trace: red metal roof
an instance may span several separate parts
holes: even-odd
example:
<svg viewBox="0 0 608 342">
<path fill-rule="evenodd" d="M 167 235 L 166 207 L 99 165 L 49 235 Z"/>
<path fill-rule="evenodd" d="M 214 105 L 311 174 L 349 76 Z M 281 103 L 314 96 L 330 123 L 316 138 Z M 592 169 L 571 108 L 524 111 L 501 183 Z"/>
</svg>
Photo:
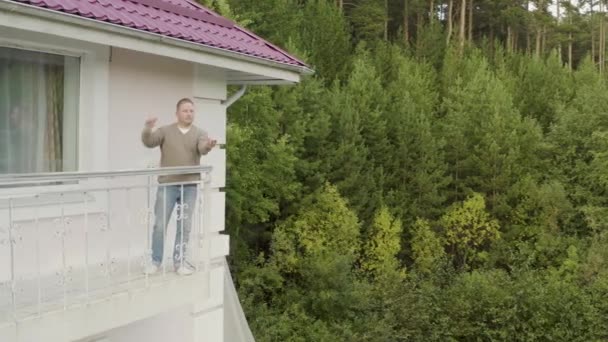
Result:
<svg viewBox="0 0 608 342">
<path fill-rule="evenodd" d="M 67 13 L 95 20 L 124 26 L 130 28 L 162 35 L 250 56 L 296 66 L 306 67 L 306 64 L 270 43 L 210 10 L 191 0 L 11 0 L 55 11 Z"/>
</svg>

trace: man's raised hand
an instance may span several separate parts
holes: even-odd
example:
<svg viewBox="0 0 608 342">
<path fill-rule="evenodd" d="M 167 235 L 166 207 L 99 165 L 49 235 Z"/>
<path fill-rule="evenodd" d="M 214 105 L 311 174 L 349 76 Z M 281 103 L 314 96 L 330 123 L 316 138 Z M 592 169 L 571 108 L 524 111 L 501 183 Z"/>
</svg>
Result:
<svg viewBox="0 0 608 342">
<path fill-rule="evenodd" d="M 208 138 L 208 137 L 204 135 L 199 138 L 199 142 L 204 142 L 205 146 L 210 150 L 214 148 L 216 146 L 217 142 L 217 140 Z"/>
<path fill-rule="evenodd" d="M 158 119 L 157 117 L 150 117 L 152 118 L 148 118 L 145 122 L 145 126 L 150 129 L 154 128 Z"/>
</svg>

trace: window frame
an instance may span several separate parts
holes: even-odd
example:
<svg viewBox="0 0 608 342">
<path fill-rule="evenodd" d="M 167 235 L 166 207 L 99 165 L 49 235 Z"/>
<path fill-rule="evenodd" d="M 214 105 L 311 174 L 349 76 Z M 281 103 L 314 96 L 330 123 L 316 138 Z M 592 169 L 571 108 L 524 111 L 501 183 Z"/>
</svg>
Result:
<svg viewBox="0 0 608 342">
<path fill-rule="evenodd" d="M 77 54 L 70 52 L 52 51 L 48 51 L 48 49 L 39 49 L 16 47 L 11 46 L 7 44 L 4 44 L 2 39 L 0 36 L 0 48 L 5 48 L 38 53 L 52 54 L 64 57 L 69 57 L 78 58 L 78 81 L 77 85 L 78 94 L 78 98 L 75 103 L 76 107 L 75 123 L 70 123 L 76 128 L 75 135 L 76 151 L 75 156 L 76 160 L 74 165 L 77 170 L 67 170 L 70 171 L 77 171 L 81 168 L 80 161 L 80 133 L 81 129 L 80 124 L 81 119 L 82 103 L 80 93 L 82 89 L 82 79 L 81 75 L 83 70 L 83 54 Z M 26 184 L 26 188 L 38 187 L 41 185 L 33 185 L 27 186 Z M 0 189 L 7 189 L 8 187 L 0 187 Z M 53 184 L 56 185 L 64 185 L 62 184 Z M 57 172 L 64 172 L 63 170 Z M 0 196 L 2 193 L 0 190 Z"/>
<path fill-rule="evenodd" d="M 98 68 L 107 75 L 109 74 L 109 47 L 93 43 L 74 41 L 62 38 L 56 38 L 62 42 L 56 43 L 45 43 L 44 35 L 36 33 L 28 33 L 31 37 L 24 39 L 20 37 L 23 31 L 17 30 L 9 34 L 0 36 L 0 47 L 10 48 L 79 58 L 78 70 L 79 74 L 78 89 L 79 97 L 76 103 L 77 112 L 76 119 L 76 171 L 82 171 L 94 169 L 107 169 L 108 162 L 107 158 L 87 158 L 88 155 L 97 153 L 100 146 L 107 147 L 107 131 L 99 130 L 91 113 L 84 110 L 94 104 L 107 102 L 109 98 L 109 92 L 100 94 L 95 90 L 99 87 L 108 89 L 109 79 L 98 80 L 95 74 Z M 80 190 L 82 182 L 67 182 L 69 183 L 38 184 L 0 188 L 0 198 L 17 197 L 22 197 L 34 194 L 72 192 Z M 13 221 L 25 221 L 32 220 L 32 209 L 38 206 L 38 201 L 33 200 L 30 205 L 26 205 L 13 209 Z M 82 211 L 82 202 L 85 198 L 84 194 L 80 198 L 76 196 L 70 201 L 64 203 L 66 210 L 73 214 L 77 214 Z M 92 213 L 105 211 L 107 206 L 103 196 L 95 196 L 94 201 L 90 202 L 88 212 Z M 58 217 L 52 206 L 42 207 L 37 210 L 39 219 Z M 102 109 L 103 113 L 101 120 L 108 120 L 107 111 Z M 95 184 L 103 186 L 106 182 L 99 180 L 94 180 Z M 4 221 L 4 214 L 0 212 L 0 221 Z M 102 82 L 99 86 L 96 82 Z"/>
</svg>

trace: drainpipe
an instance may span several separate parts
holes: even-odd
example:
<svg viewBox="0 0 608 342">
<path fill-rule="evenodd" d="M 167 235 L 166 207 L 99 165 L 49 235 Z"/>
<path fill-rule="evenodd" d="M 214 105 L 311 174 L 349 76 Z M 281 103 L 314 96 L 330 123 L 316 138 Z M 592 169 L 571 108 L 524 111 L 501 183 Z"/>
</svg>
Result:
<svg viewBox="0 0 608 342">
<path fill-rule="evenodd" d="M 229 107 L 241 98 L 245 93 L 247 89 L 247 85 L 242 85 L 240 89 L 226 100 L 223 100 L 221 103 L 226 106 L 227 109 Z"/>
<path fill-rule="evenodd" d="M 241 98 L 245 93 L 247 89 L 247 85 L 243 84 L 238 91 L 231 95 L 228 99 L 221 101 L 221 104 L 225 105 L 226 110 L 233 104 Z M 231 251 L 233 248 L 233 241 L 237 241 L 234 239 L 230 239 L 230 245 L 229 247 Z M 251 334 L 251 333 L 245 319 L 246 330 Z M 227 145 L 222 144 L 218 147 L 225 149 Z M 225 268 L 227 272 L 231 271 L 227 268 L 227 264 L 225 260 Z M 224 188 L 220 188 L 220 191 L 224 192 L 227 190 Z M 237 228 L 237 237 L 239 233 Z M 228 276 L 230 279 L 231 277 L 229 274 Z M 252 338 L 251 341 L 255 341 Z M 238 298 L 236 301 L 238 302 Z M 241 312 L 242 315 L 242 309 Z"/>
<path fill-rule="evenodd" d="M 241 88 L 227 99 L 222 101 L 221 100 L 221 104 L 225 106 L 226 110 L 233 104 L 241 98 L 245 93 L 247 89 L 247 85 L 241 85 Z M 218 146 L 221 148 L 225 148 L 225 144 L 222 144 Z"/>
</svg>

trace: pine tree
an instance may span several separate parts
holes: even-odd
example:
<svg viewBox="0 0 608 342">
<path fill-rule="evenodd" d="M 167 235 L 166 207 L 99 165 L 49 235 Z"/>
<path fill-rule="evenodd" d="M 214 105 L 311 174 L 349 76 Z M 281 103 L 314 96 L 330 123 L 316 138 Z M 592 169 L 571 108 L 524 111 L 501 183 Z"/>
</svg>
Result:
<svg viewBox="0 0 608 342">
<path fill-rule="evenodd" d="M 382 108 L 384 101 L 381 84 L 372 65 L 367 60 L 367 52 L 361 52 L 362 56 L 354 62 L 353 71 L 346 85 L 342 88 L 335 84 L 330 97 L 329 110 L 331 114 L 333 127 L 329 146 L 331 155 L 330 159 L 331 167 L 329 179 L 335 185 L 356 211 L 363 222 L 370 222 L 374 213 L 381 204 L 383 188 L 382 169 L 383 160 L 388 156 L 388 145 L 386 141 L 386 125 L 385 120 L 382 116 Z"/>
<path fill-rule="evenodd" d="M 288 139 L 279 129 L 280 113 L 274 109 L 270 89 L 259 88 L 251 91 L 230 109 L 227 133 L 227 167 L 227 226 L 237 241 L 242 233 L 244 239 L 263 244 L 269 242 L 268 230 L 273 219 L 280 216 L 281 203 L 294 199 L 301 186 L 296 177 L 296 161 L 295 152 Z"/>
<path fill-rule="evenodd" d="M 212 8 L 308 61 L 318 72 L 295 87 L 257 87 L 230 108 L 228 138 L 228 226 L 241 298 L 257 341 L 434 341 L 483 339 L 605 341 L 608 285 L 602 251 L 606 246 L 608 176 L 607 85 L 598 68 L 605 65 L 605 29 L 598 3 L 561 1 L 561 18 L 553 18 L 547 8 L 554 0 L 410 0 L 296 1 L 204 0 Z"/>
<path fill-rule="evenodd" d="M 280 114 L 278 118 L 281 132 L 288 138 L 289 145 L 293 147 L 297 159 L 295 173 L 303 186 L 302 193 L 298 194 L 299 197 L 310 194 L 325 184 L 328 179 L 330 171 L 330 156 L 332 151 L 326 147 L 330 145 L 331 125 L 331 119 L 329 111 L 330 95 L 322 81 L 316 78 L 306 78 L 298 86 L 290 87 L 278 87 L 273 93 L 273 102 L 276 109 Z M 298 200 L 294 203 L 294 207 L 300 204 Z"/>
<path fill-rule="evenodd" d="M 608 108 L 608 99 L 606 81 L 599 75 L 589 59 L 575 75 L 576 94 L 570 104 L 559 111 L 557 121 L 549 136 L 554 153 L 554 164 L 556 169 L 560 170 L 563 181 L 567 186 L 568 192 L 572 201 L 580 210 L 583 219 L 573 223 L 572 229 L 582 232 L 591 227 L 598 229 L 605 227 L 604 223 L 608 217 L 606 207 L 604 179 L 605 149 L 605 133 L 608 128 L 608 122 L 604 114 Z"/>
<path fill-rule="evenodd" d="M 352 10 L 350 15 L 352 24 L 354 28 L 355 34 L 358 40 L 364 40 L 369 42 L 373 42 L 381 39 L 388 40 L 388 27 L 389 15 L 388 0 L 359 0 Z"/>
<path fill-rule="evenodd" d="M 303 8 L 301 25 L 298 31 L 298 46 L 309 54 L 307 61 L 315 70 L 316 75 L 324 79 L 330 84 L 337 79 L 344 79 L 349 68 L 351 47 L 350 38 L 347 22 L 338 9 L 325 0 L 313 0 L 306 3 Z"/>
<path fill-rule="evenodd" d="M 539 161 L 537 157 L 542 137 L 540 130 L 533 120 L 522 119 L 514 106 L 510 95 L 502 82 L 491 73 L 485 60 L 480 57 L 474 56 L 465 61 L 462 70 L 471 71 L 471 75 L 458 76 L 453 84 L 447 88 L 447 93 L 443 104 L 446 115 L 443 121 L 443 132 L 447 140 L 446 153 L 450 171 L 454 180 L 454 189 L 453 198 L 458 199 L 472 191 L 484 193 L 487 197 L 490 210 L 502 219 L 508 215 L 511 205 L 506 202 L 506 195 L 509 190 L 518 180 L 527 175 L 538 175 Z"/>
<path fill-rule="evenodd" d="M 302 17 L 303 16 L 298 1 L 294 0 L 269 0 L 261 1 L 239 0 L 228 0 L 233 12 L 238 14 L 248 24 L 248 28 L 260 36 L 281 47 L 288 46 L 290 40 L 296 37 L 300 28 Z M 216 1 L 214 0 L 204 0 L 207 1 Z"/>
<path fill-rule="evenodd" d="M 438 104 L 435 72 L 430 65 L 416 62 L 410 59 L 400 57 L 395 60 L 395 80 L 386 88 L 389 99 L 387 110 L 387 133 L 391 150 L 386 152 L 396 157 L 388 159 L 385 169 L 387 174 L 386 181 L 387 200 L 389 204 L 408 225 L 417 217 L 435 218 L 441 213 L 437 210 L 445 200 L 445 190 L 449 183 L 443 152 L 444 142 L 433 128 L 434 113 Z"/>
<path fill-rule="evenodd" d="M 517 81 L 513 83 L 512 91 L 515 103 L 523 116 L 533 118 L 539 123 L 545 132 L 549 130 L 550 126 L 555 122 L 556 111 L 567 103 L 573 95 L 573 89 L 572 78 L 568 69 L 563 66 L 559 56 L 554 53 L 547 60 L 529 59 L 521 59 L 521 65 L 517 66 L 516 75 Z"/>
</svg>

